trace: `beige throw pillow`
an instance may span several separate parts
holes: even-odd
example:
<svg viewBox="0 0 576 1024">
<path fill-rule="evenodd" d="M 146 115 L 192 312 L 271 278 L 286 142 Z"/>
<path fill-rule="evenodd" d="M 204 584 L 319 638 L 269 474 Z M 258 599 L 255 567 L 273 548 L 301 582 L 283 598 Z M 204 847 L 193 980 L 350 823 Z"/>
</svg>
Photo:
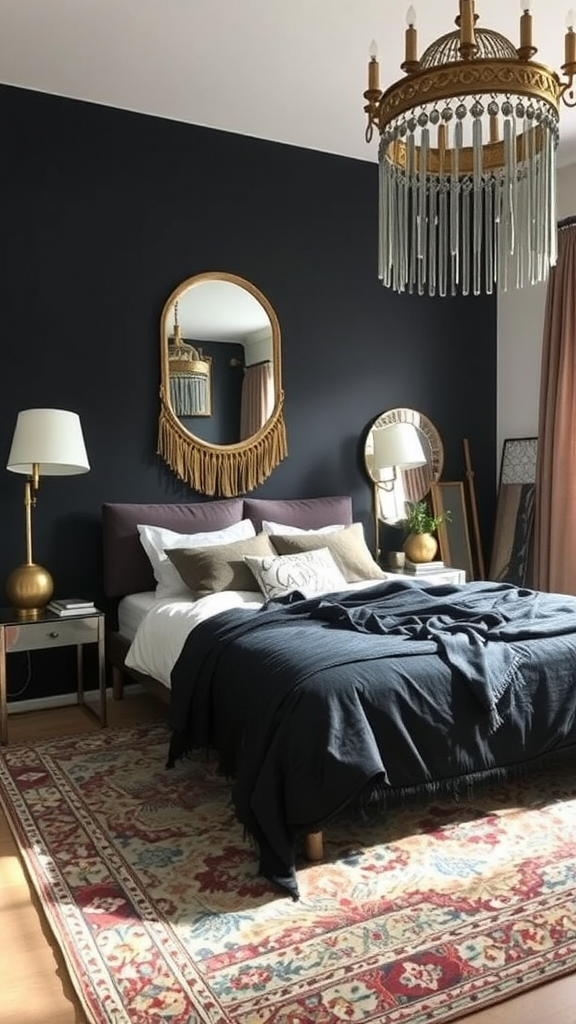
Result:
<svg viewBox="0 0 576 1024">
<path fill-rule="evenodd" d="M 270 535 L 270 539 L 277 553 L 282 555 L 327 548 L 348 583 L 374 579 L 387 579 L 386 575 L 373 558 L 365 542 L 362 524 L 358 522 L 331 533 L 315 534 Z"/>
<path fill-rule="evenodd" d="M 188 587 L 195 593 L 209 592 L 214 593 L 227 590 L 250 591 L 259 591 L 258 583 L 244 560 L 244 555 L 255 555 L 260 556 L 276 554 L 267 535 L 261 532 L 256 536 L 221 545 L 213 545 L 202 548 L 171 548 L 166 550 L 167 555 Z"/>
</svg>

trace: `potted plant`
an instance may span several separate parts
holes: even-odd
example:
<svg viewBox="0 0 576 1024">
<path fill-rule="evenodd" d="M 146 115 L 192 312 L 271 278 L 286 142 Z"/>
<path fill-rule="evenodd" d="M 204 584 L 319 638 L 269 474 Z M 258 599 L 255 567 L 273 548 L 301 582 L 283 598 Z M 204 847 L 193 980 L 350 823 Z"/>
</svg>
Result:
<svg viewBox="0 0 576 1024">
<path fill-rule="evenodd" d="M 424 562 L 431 561 L 437 552 L 438 542 L 434 535 L 439 526 L 446 521 L 451 521 L 451 512 L 447 510 L 441 514 L 437 515 L 432 514 L 426 501 L 406 502 L 406 514 L 399 524 L 408 532 L 403 547 L 406 556 L 413 562 Z"/>
</svg>

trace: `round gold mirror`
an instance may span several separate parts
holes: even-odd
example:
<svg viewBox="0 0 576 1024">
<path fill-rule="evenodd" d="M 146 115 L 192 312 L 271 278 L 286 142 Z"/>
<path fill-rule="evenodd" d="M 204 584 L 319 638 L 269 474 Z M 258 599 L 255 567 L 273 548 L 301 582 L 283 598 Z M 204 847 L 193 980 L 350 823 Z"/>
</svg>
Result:
<svg viewBox="0 0 576 1024">
<path fill-rule="evenodd" d="M 264 481 L 287 454 L 281 379 L 281 344 L 278 318 L 268 299 L 252 283 L 232 274 L 213 272 L 196 275 L 184 281 L 171 293 L 164 306 L 161 319 L 161 364 L 160 413 L 158 451 L 176 475 L 196 490 L 209 495 L 234 496 L 250 491 Z"/>
<path fill-rule="evenodd" d="M 428 417 L 418 411 L 407 408 L 396 408 L 382 413 L 371 424 L 364 444 L 364 458 L 366 471 L 374 486 L 375 515 L 379 520 L 392 524 L 404 518 L 406 501 L 416 502 L 422 500 L 429 492 L 432 483 L 438 481 L 442 473 L 444 458 L 443 445 L 437 429 Z M 375 430 L 395 424 L 409 424 L 414 427 L 424 455 L 425 463 L 414 468 L 403 468 L 399 466 L 391 466 L 384 472 L 375 469 L 374 460 L 374 450 Z"/>
</svg>

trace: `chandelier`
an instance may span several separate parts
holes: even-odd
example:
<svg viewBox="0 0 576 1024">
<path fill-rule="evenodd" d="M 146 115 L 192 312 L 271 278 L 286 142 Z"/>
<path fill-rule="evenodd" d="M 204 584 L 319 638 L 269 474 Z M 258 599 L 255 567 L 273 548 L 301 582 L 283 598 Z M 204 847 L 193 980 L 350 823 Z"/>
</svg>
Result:
<svg viewBox="0 0 576 1024">
<path fill-rule="evenodd" d="M 200 416 L 210 416 L 212 412 L 211 391 L 211 358 L 203 355 L 202 350 L 184 341 L 178 319 L 178 301 L 174 305 L 174 321 L 173 334 L 168 343 L 168 371 L 170 386 L 170 400 L 173 412 L 179 417 Z"/>
<path fill-rule="evenodd" d="M 415 8 L 408 8 L 405 41 L 404 77 L 382 92 L 375 43 L 371 48 L 366 92 L 367 142 L 372 140 L 375 127 L 379 134 L 379 276 L 384 285 L 398 291 L 432 295 L 492 293 L 495 287 L 503 291 L 545 280 L 556 259 L 556 159 L 560 99 L 568 106 L 576 106 L 572 85 L 576 69 L 576 38 L 573 11 L 568 14 L 565 42 L 564 82 L 554 70 L 534 61 L 530 0 L 521 0 L 520 37 L 518 48 L 500 33 L 478 26 L 473 0 L 460 0 L 455 30 L 437 39 L 418 58 Z"/>
</svg>

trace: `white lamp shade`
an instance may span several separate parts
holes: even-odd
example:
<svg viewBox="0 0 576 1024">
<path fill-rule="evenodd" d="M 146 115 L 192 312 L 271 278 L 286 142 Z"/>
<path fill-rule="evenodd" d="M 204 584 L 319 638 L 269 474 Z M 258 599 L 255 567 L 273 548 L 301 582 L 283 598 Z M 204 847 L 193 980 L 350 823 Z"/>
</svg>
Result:
<svg viewBox="0 0 576 1024">
<path fill-rule="evenodd" d="M 86 472 L 90 469 L 79 416 L 73 412 L 55 409 L 30 409 L 19 412 L 6 468 L 13 472 L 30 475 L 34 464 L 39 465 L 39 475 L 72 475 Z"/>
<path fill-rule="evenodd" d="M 397 423 L 373 430 L 373 467 L 376 477 L 384 470 L 392 467 L 413 468 L 424 465 L 427 461 L 417 430 L 413 424 L 405 423 Z"/>
</svg>

